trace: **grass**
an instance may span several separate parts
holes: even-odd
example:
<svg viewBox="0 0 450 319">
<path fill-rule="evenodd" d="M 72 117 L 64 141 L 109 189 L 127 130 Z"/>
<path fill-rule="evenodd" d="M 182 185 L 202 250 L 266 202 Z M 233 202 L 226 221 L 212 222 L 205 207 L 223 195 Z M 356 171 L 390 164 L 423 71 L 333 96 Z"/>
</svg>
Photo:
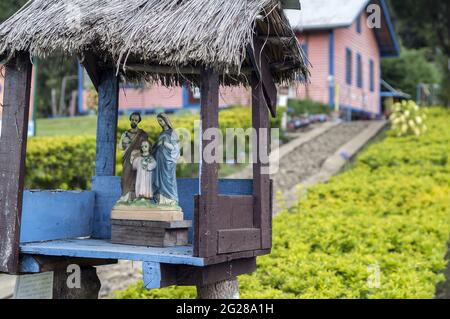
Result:
<svg viewBox="0 0 450 319">
<path fill-rule="evenodd" d="M 69 136 L 92 135 L 96 135 L 97 120 L 97 116 L 81 116 L 83 117 L 62 118 L 40 119 L 37 120 L 37 136 L 45 137 L 48 136 Z"/>
</svg>

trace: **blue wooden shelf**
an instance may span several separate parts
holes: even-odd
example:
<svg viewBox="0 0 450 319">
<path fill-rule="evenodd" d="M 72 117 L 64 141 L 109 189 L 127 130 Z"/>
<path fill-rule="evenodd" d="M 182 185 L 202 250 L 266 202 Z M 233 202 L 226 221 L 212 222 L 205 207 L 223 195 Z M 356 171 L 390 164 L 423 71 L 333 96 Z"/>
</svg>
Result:
<svg viewBox="0 0 450 319">
<path fill-rule="evenodd" d="M 192 246 L 182 246 L 162 248 L 114 244 L 106 240 L 88 239 L 69 239 L 67 240 L 56 240 L 44 242 L 24 243 L 20 245 L 21 254 L 71 257 L 86 258 L 113 259 L 139 261 L 156 263 L 177 264 L 182 264 L 196 266 L 204 266 L 204 258 L 193 257 L 193 253 Z"/>
</svg>

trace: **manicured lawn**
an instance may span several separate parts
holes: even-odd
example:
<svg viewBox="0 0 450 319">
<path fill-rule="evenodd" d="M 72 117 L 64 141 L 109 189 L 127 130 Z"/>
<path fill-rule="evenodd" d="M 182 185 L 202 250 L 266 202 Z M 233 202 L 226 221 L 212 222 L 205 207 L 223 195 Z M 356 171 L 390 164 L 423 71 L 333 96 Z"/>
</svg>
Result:
<svg viewBox="0 0 450 319">
<path fill-rule="evenodd" d="M 436 108 L 429 112 L 428 126 L 429 130 L 424 136 L 397 138 L 390 135 L 367 148 L 358 158 L 352 168 L 324 184 L 309 189 L 306 197 L 299 199 L 298 205 L 274 218 L 273 254 L 258 259 L 258 270 L 255 274 L 239 277 L 242 298 L 433 298 L 437 284 L 445 279 L 442 273 L 446 265 L 445 257 L 450 230 L 450 111 Z M 182 288 L 171 287 L 157 290 L 144 290 L 141 283 L 116 294 L 120 298 L 192 298 L 196 295 L 194 287 Z"/>
<path fill-rule="evenodd" d="M 96 135 L 97 116 L 84 116 L 82 117 L 65 118 L 43 119 L 37 119 L 37 136 L 68 136 L 91 135 Z"/>
</svg>

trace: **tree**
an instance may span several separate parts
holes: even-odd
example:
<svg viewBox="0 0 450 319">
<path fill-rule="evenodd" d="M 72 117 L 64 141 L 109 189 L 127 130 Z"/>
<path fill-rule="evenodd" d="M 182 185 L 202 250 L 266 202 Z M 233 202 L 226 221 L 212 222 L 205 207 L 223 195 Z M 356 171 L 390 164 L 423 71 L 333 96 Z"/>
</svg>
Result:
<svg viewBox="0 0 450 319">
<path fill-rule="evenodd" d="M 65 75 L 77 75 L 76 59 L 72 57 L 67 58 L 60 55 L 55 55 L 44 60 L 39 61 L 38 81 L 37 82 L 38 97 L 37 110 L 38 116 L 42 116 L 46 117 L 52 115 L 51 108 L 51 93 L 52 89 L 56 90 L 58 96 L 61 94 L 61 82 Z M 28 0 L 1 0 L 0 5 L 0 23 L 7 19 L 21 8 Z M 76 89 L 76 82 L 72 81 L 67 84 L 67 92 L 70 92 Z M 68 104 L 71 96 L 70 94 L 66 94 L 66 105 Z"/>
<path fill-rule="evenodd" d="M 443 76 L 441 85 L 442 87 L 442 100 L 445 104 L 450 105 L 450 2 L 445 0 L 390 0 L 390 4 L 394 9 L 398 29 L 404 45 L 409 48 L 428 48 L 435 52 L 434 60 L 439 61 Z"/>
<path fill-rule="evenodd" d="M 12 14 L 21 8 L 27 1 L 28 0 L 2 0 L 0 3 L 0 22 L 2 22 L 9 18 Z"/>
<path fill-rule="evenodd" d="M 410 49 L 403 48 L 400 57 L 382 60 L 382 65 L 383 79 L 395 87 L 416 98 L 416 89 L 418 84 L 423 83 L 436 84 L 442 81 L 440 69 L 435 63 L 429 61 L 428 56 L 429 50 L 425 49 Z"/>
</svg>

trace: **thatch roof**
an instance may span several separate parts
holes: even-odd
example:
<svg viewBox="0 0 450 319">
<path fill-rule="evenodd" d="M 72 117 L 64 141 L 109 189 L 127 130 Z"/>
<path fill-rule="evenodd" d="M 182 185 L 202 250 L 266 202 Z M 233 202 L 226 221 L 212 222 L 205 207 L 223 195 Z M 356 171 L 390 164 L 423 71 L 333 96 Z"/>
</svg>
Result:
<svg viewBox="0 0 450 319">
<path fill-rule="evenodd" d="M 22 9 L 0 26 L 0 55 L 11 56 L 19 51 L 29 51 L 33 56 L 46 57 L 54 53 L 82 56 L 85 51 L 93 52 L 107 63 L 113 64 L 123 70 L 125 65 L 132 63 L 141 63 L 180 67 L 187 66 L 209 66 L 226 75 L 227 82 L 243 82 L 247 79 L 243 75 L 231 77 L 227 74 L 238 74 L 249 63 L 247 48 L 253 44 L 254 29 L 260 38 L 267 37 L 265 53 L 268 59 L 273 66 L 272 71 L 277 83 L 293 82 L 298 76 L 307 74 L 307 66 L 289 23 L 284 14 L 279 0 L 104 0 L 34 0 L 28 2 Z M 181 81 L 171 76 L 167 84 Z M 166 75 L 157 74 L 158 79 L 164 76 L 167 81 Z"/>
</svg>

